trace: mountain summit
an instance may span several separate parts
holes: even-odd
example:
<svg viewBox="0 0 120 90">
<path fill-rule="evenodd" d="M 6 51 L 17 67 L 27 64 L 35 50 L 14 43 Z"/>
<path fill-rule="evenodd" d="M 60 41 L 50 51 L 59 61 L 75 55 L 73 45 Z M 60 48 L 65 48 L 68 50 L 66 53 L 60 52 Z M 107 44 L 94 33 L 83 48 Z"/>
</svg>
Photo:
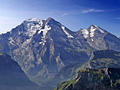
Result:
<svg viewBox="0 0 120 90">
<path fill-rule="evenodd" d="M 93 38 L 98 32 L 100 34 L 104 34 L 105 32 L 106 31 L 101 28 L 95 25 L 91 25 L 88 29 L 85 29 L 81 30 L 84 37 L 85 38 Z M 93 42 L 93 39 L 92 40 Z"/>
<path fill-rule="evenodd" d="M 13 29 L 9 32 L 5 34 L 0 35 L 0 51 L 4 52 L 10 55 L 14 60 L 18 62 L 18 63 L 24 71 L 30 78 L 36 82 L 41 85 L 49 85 L 46 83 L 48 83 L 52 80 L 54 80 L 55 76 L 62 71 L 63 68 L 67 68 L 68 67 L 72 69 L 76 64 L 82 64 L 89 60 L 91 53 L 95 50 L 101 50 L 108 49 L 113 50 L 120 51 L 120 39 L 110 33 L 99 27 L 94 25 L 92 25 L 87 29 L 81 30 L 77 32 L 74 32 L 70 30 L 66 27 L 57 21 L 51 18 L 49 18 L 45 20 L 41 20 L 33 18 L 34 19 L 30 19 L 26 20 L 22 23 Z M 59 78 L 64 78 L 64 80 L 68 79 L 69 78 L 63 76 Z M 54 86 L 52 82 L 50 86 Z M 69 71 L 67 72 L 71 72 L 73 71 Z"/>
</svg>

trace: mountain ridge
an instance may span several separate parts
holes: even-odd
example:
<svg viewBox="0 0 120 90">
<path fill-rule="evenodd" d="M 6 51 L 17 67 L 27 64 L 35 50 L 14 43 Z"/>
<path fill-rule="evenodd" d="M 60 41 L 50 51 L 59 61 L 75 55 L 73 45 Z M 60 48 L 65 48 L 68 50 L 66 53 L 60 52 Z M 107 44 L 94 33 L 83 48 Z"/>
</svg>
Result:
<svg viewBox="0 0 120 90">
<path fill-rule="evenodd" d="M 34 81 L 41 85 L 48 85 L 46 83 L 54 79 L 57 74 L 65 67 L 70 67 L 71 69 L 75 66 L 71 64 L 79 64 L 78 66 L 88 61 L 93 51 L 98 50 L 111 49 L 115 50 L 120 51 L 120 39 L 119 39 L 115 36 L 98 27 L 99 26 L 90 26 L 93 28 L 89 28 L 85 31 L 87 32 L 86 39 L 82 33 L 82 29 L 80 32 L 74 32 L 70 30 L 66 27 L 52 18 L 49 18 L 45 20 L 31 19 L 25 21 L 9 32 L 5 34 L 1 34 L 0 37 L 0 51 L 9 54 L 21 67 L 28 76 Z M 70 78 L 64 78 L 66 80 Z M 69 69 L 68 72 L 70 73 Z M 53 87 L 55 86 L 54 84 Z"/>
<path fill-rule="evenodd" d="M 119 83 L 120 77 L 119 68 L 104 68 L 102 69 L 92 69 L 80 70 L 76 76 L 77 77 L 75 77 L 71 80 L 63 82 L 59 85 L 53 90 L 119 90 L 120 88 L 119 89 L 120 81 Z"/>
<path fill-rule="evenodd" d="M 98 51 L 93 52 L 93 55 L 92 55 L 90 60 L 89 61 L 78 68 L 77 69 L 77 74 L 72 78 L 74 79 L 65 81 L 58 85 L 56 89 L 53 90 L 119 90 L 120 88 L 119 89 L 120 84 L 119 79 L 120 81 L 120 52 L 115 51 L 111 50 L 100 50 Z"/>
<path fill-rule="evenodd" d="M 87 63 L 83 64 L 82 68 L 88 68 L 95 69 L 110 68 L 120 68 L 120 62 L 119 64 L 120 58 L 119 60 L 120 56 L 120 52 L 115 51 L 111 50 L 102 50 L 100 51 L 96 51 L 92 54 L 90 59 Z"/>
</svg>

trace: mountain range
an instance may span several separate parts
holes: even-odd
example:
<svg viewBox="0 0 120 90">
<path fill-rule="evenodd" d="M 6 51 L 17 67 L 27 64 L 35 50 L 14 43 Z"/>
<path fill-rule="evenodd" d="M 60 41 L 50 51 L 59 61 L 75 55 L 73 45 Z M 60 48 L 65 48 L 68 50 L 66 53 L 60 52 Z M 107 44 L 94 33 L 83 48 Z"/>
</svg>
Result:
<svg viewBox="0 0 120 90">
<path fill-rule="evenodd" d="M 100 27 L 95 25 L 91 25 L 88 29 L 83 29 L 76 32 L 70 30 L 66 27 L 57 21 L 52 18 L 49 18 L 45 20 L 41 20 L 34 18 L 23 21 L 20 25 L 19 25 L 11 30 L 12 31 L 0 35 L 0 51 L 5 53 L 9 55 L 17 62 L 28 77 L 39 85 L 46 88 L 46 86 L 48 90 L 56 86 L 56 85 L 64 80 L 72 79 L 76 73 L 76 69 L 91 59 L 91 55 L 93 55 L 93 52 L 97 50 L 109 50 L 120 51 L 120 39 L 114 35 L 108 32 Z"/>
</svg>

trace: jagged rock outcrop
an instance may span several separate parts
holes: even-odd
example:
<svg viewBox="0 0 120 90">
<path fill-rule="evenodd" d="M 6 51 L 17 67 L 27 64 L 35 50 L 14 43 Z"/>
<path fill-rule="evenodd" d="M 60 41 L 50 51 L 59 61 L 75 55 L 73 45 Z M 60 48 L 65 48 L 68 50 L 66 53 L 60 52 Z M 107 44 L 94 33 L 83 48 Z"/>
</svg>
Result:
<svg viewBox="0 0 120 90">
<path fill-rule="evenodd" d="M 72 80 L 64 82 L 61 84 L 55 89 L 53 90 L 119 90 L 120 88 L 120 69 L 118 68 L 106 68 L 102 69 L 91 69 L 81 70 L 79 71 L 77 76 Z"/>
</svg>

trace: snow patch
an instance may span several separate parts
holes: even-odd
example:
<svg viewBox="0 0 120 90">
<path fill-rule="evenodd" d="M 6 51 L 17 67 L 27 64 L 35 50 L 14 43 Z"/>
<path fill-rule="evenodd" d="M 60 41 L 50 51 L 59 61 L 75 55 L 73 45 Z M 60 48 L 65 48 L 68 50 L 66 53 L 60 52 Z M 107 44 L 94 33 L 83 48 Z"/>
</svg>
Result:
<svg viewBox="0 0 120 90">
<path fill-rule="evenodd" d="M 103 30 L 99 28 L 99 30 L 102 34 L 103 33 L 105 32 Z"/>
<path fill-rule="evenodd" d="M 91 25 L 90 32 L 90 37 L 94 37 L 95 31 L 97 30 L 96 27 L 92 26 Z"/>
<path fill-rule="evenodd" d="M 49 25 L 45 25 L 45 28 L 38 31 L 38 33 L 39 35 L 42 31 L 43 33 L 42 40 L 43 41 L 38 43 L 44 45 L 45 45 L 46 41 L 45 38 L 48 31 L 52 29 L 51 28 Z"/>
<path fill-rule="evenodd" d="M 93 38 L 90 40 L 94 41 Z"/>
<path fill-rule="evenodd" d="M 44 20 L 40 20 L 36 18 L 31 18 L 33 19 L 29 19 L 25 21 L 24 20 L 24 24 L 26 31 L 26 33 L 25 34 L 31 38 L 35 35 L 33 34 L 37 34 L 35 33 L 40 34 L 42 31 L 43 33 L 42 40 L 43 41 L 38 43 L 44 45 L 45 45 L 45 41 L 46 43 L 45 39 L 46 35 L 49 30 L 51 30 L 51 27 L 50 26 L 46 24 L 44 25 Z M 30 42 L 26 40 L 26 43 Z M 42 29 L 43 27 L 44 26 L 44 29 Z"/>
<path fill-rule="evenodd" d="M 51 27 L 49 25 L 45 25 L 45 28 L 44 29 L 40 29 L 38 33 L 39 35 L 42 31 L 43 33 L 43 37 L 41 38 L 45 38 L 46 35 L 49 30 L 51 30 Z"/>
<path fill-rule="evenodd" d="M 37 21 L 33 22 L 35 21 L 27 22 L 25 20 L 24 25 L 26 29 L 26 35 L 30 37 L 31 37 L 38 31 L 36 30 L 40 30 L 42 26 L 41 21 L 39 22 Z"/>
<path fill-rule="evenodd" d="M 40 41 L 39 44 L 41 45 L 45 45 L 46 41 L 42 39 L 41 43 Z"/>
<path fill-rule="evenodd" d="M 9 43 L 13 45 L 14 45 L 15 42 L 14 41 L 11 36 L 9 39 Z"/>
<path fill-rule="evenodd" d="M 98 31 L 99 30 L 101 33 L 104 33 L 104 30 L 103 30 L 99 27 L 96 25 L 94 25 Z"/>
<path fill-rule="evenodd" d="M 91 37 L 91 38 L 95 36 L 95 31 L 100 31 L 98 32 L 104 33 L 104 30 L 103 30 L 99 27 L 96 25 L 92 25 L 90 28 L 90 30 L 85 29 L 81 30 L 84 37 L 85 38 Z M 93 40 L 92 39 L 92 41 L 93 41 Z"/>
<path fill-rule="evenodd" d="M 62 28 L 65 34 L 66 34 L 68 38 L 75 38 L 66 31 L 64 26 L 60 27 Z"/>
<path fill-rule="evenodd" d="M 84 37 L 84 38 L 88 38 L 89 36 L 89 31 L 86 29 L 82 29 L 84 30 L 81 30 Z"/>
<path fill-rule="evenodd" d="M 91 26 L 90 31 L 90 37 L 94 37 L 95 33 L 96 30 L 101 31 L 99 32 L 104 33 L 104 31 L 100 28 L 98 26 L 94 25 L 95 26 Z"/>
</svg>

